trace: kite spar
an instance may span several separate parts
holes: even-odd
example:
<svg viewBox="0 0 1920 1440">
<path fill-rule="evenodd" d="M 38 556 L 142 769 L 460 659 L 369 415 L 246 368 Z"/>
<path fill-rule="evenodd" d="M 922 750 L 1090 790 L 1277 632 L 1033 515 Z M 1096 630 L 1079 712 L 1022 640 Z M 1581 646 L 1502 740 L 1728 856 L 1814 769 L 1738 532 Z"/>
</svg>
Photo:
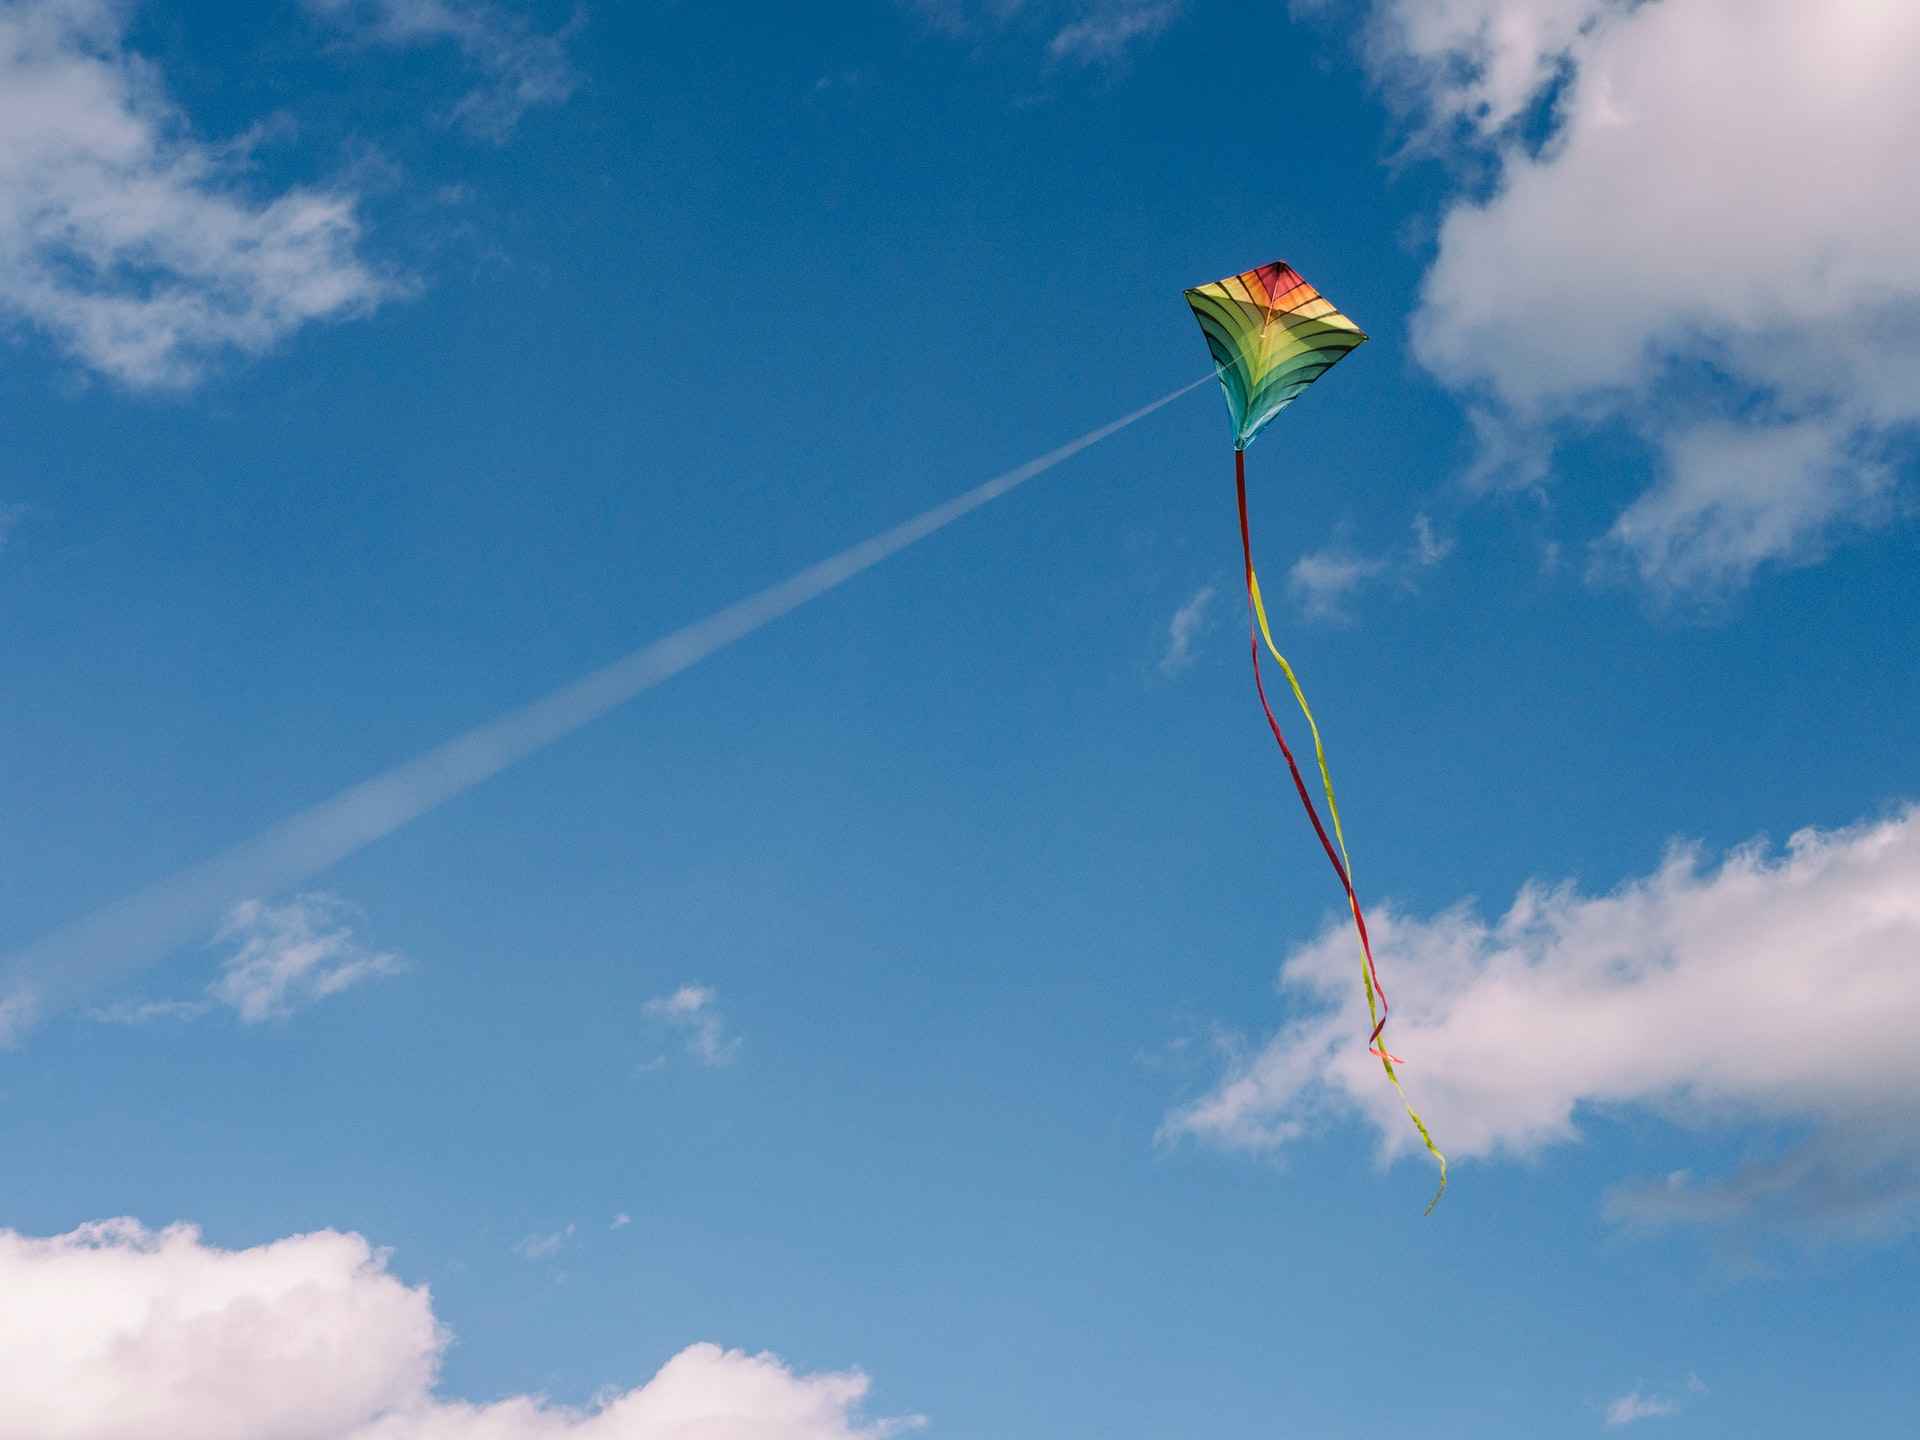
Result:
<svg viewBox="0 0 1920 1440">
<path fill-rule="evenodd" d="M 1273 640 L 1252 558 L 1245 478 L 1245 451 L 1270 420 L 1368 337 L 1285 262 L 1277 261 L 1184 292 L 1209 346 L 1234 426 L 1235 477 L 1254 680 L 1262 708 L 1314 831 L 1342 887 L 1360 944 L 1362 977 L 1370 1023 L 1369 1052 L 1378 1058 L 1427 1149 L 1439 1165 L 1439 1186 L 1427 1209 L 1429 1214 L 1447 1189 L 1447 1161 L 1407 1097 L 1394 1065 L 1404 1062 L 1387 1050 L 1383 1037 L 1389 1011 L 1387 996 L 1378 976 L 1363 913 L 1352 882 L 1352 869 L 1321 735 L 1296 673 Z M 1261 642 L 1280 668 L 1309 726 L 1333 830 L 1331 840 L 1267 698 L 1260 668 Z"/>
</svg>

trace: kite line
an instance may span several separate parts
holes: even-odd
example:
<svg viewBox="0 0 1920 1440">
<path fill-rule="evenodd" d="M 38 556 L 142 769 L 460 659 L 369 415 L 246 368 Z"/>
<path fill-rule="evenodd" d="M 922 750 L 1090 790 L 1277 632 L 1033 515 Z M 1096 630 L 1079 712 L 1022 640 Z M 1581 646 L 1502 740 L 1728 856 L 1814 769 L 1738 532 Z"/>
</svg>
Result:
<svg viewBox="0 0 1920 1440">
<path fill-rule="evenodd" d="M 707 658 L 1214 379 L 1211 372 L 814 565 L 629 653 L 584 677 L 307 808 L 228 849 L 78 919 L 0 960 L 0 1048 L 6 1048 L 43 1020 L 100 986 L 116 981 L 212 935 L 235 902 L 276 893 L 307 879 L 697 663 Z"/>
</svg>

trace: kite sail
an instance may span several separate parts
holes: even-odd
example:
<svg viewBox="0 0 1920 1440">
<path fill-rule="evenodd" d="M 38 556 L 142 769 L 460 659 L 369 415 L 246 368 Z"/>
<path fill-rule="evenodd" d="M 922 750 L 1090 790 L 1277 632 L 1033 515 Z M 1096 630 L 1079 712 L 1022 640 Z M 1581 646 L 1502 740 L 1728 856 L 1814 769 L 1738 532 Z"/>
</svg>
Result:
<svg viewBox="0 0 1920 1440">
<path fill-rule="evenodd" d="M 1295 788 L 1343 890 L 1360 943 L 1362 977 L 1370 1023 L 1369 1052 L 1378 1057 L 1419 1135 L 1439 1166 L 1439 1187 L 1427 1208 L 1430 1213 L 1447 1188 L 1447 1161 L 1406 1096 L 1395 1066 L 1406 1063 L 1390 1053 L 1382 1039 L 1390 1007 L 1373 959 L 1364 916 L 1353 885 L 1352 868 L 1320 732 L 1294 669 L 1274 643 L 1252 559 L 1245 483 L 1245 451 L 1266 425 L 1322 375 L 1368 338 L 1363 332 L 1285 262 L 1276 261 L 1184 292 L 1209 345 L 1234 427 L 1235 475 L 1254 679 L 1266 720 L 1287 764 Z M 1334 833 L 1330 838 L 1266 696 L 1259 663 L 1262 641 L 1284 675 L 1309 727 Z"/>
</svg>

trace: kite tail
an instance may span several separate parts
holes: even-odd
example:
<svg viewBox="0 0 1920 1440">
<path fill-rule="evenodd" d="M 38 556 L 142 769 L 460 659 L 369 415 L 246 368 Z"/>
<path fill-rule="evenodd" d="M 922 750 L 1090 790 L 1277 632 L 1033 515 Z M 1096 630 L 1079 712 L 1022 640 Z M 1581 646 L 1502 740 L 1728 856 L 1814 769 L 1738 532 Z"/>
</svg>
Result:
<svg viewBox="0 0 1920 1440">
<path fill-rule="evenodd" d="M 1362 976 L 1370 1023 L 1369 1052 L 1379 1058 L 1421 1140 L 1440 1168 L 1439 1186 L 1425 1213 L 1431 1213 L 1447 1187 L 1447 1160 L 1408 1100 L 1394 1064 L 1405 1063 L 1388 1051 L 1381 1037 L 1389 1014 L 1387 995 L 1378 977 L 1363 913 L 1351 880 L 1352 869 L 1319 729 L 1293 669 L 1273 641 L 1252 559 L 1246 499 L 1244 450 L 1235 447 L 1236 489 L 1250 617 L 1250 649 L 1257 692 L 1271 731 L 1285 759 L 1296 790 L 1349 903 L 1363 957 Z M 1315 753 L 1338 847 L 1328 837 L 1297 764 L 1266 698 L 1259 660 L 1261 640 L 1282 671 L 1311 730 Z"/>
</svg>

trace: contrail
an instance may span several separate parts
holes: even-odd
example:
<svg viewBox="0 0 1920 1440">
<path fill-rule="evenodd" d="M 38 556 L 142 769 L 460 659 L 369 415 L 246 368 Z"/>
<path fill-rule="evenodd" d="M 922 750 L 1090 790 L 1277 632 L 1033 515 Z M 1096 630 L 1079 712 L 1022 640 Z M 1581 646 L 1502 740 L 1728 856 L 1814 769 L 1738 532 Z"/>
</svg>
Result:
<svg viewBox="0 0 1920 1440">
<path fill-rule="evenodd" d="M 0 1046 L 10 1045 L 35 1024 L 99 985 L 109 984 L 214 931 L 233 902 L 280 892 L 328 867 L 658 684 L 761 628 L 1215 378 L 1211 373 L 1001 474 L 923 513 L 665 636 L 517 710 L 499 717 L 284 820 L 248 840 L 54 931 L 0 963 Z"/>
</svg>

